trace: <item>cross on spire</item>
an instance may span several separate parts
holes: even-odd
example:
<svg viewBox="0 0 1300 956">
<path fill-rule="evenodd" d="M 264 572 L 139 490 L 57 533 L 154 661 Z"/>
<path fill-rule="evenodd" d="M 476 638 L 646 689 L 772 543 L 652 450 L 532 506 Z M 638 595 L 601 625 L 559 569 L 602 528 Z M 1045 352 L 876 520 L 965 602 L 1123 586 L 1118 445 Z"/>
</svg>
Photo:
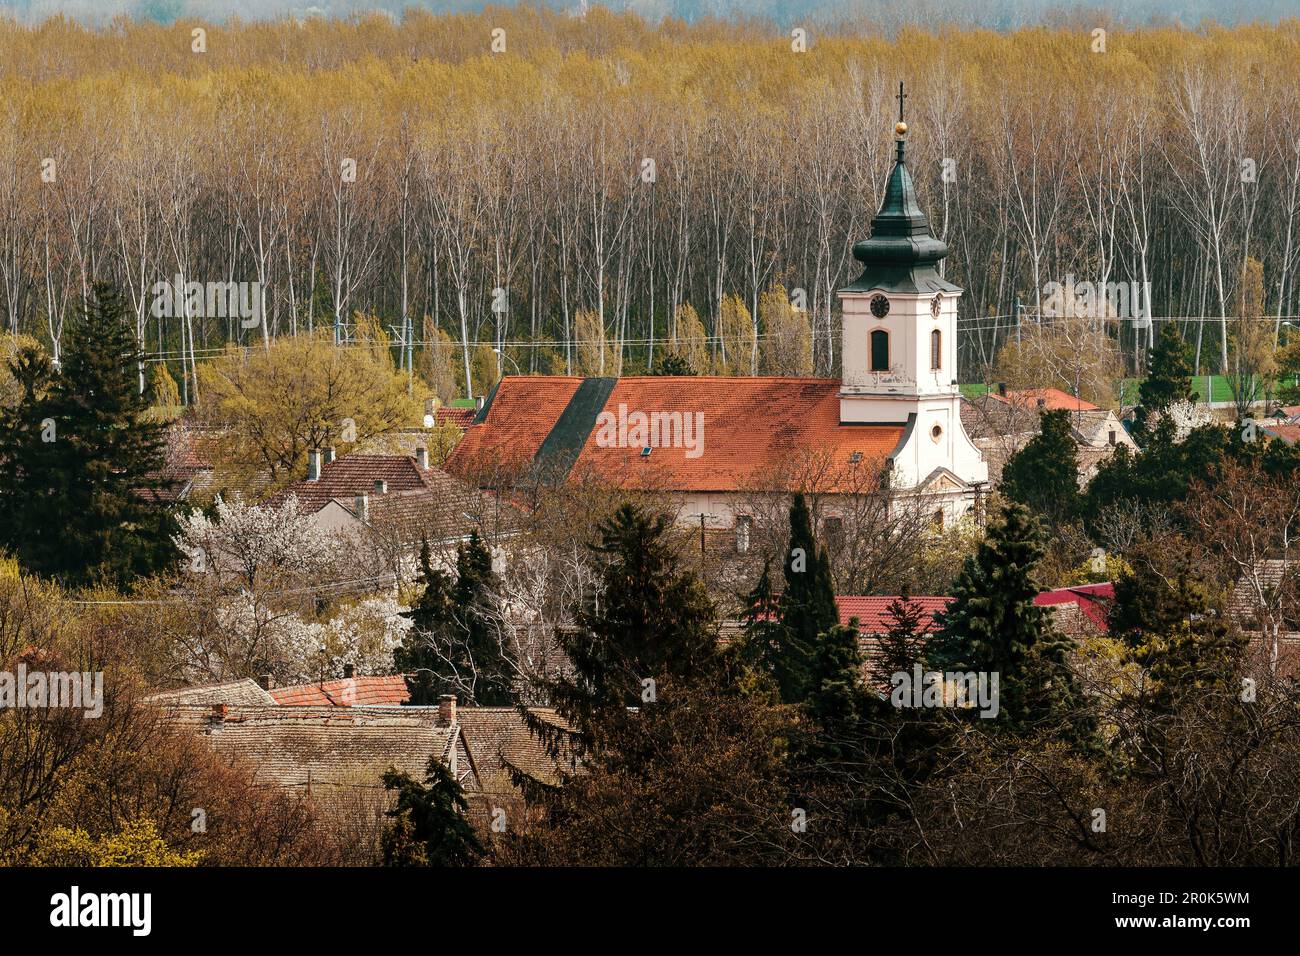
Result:
<svg viewBox="0 0 1300 956">
<path fill-rule="evenodd" d="M 903 81 L 900 81 L 899 86 L 898 100 L 899 102 L 899 117 L 898 119 L 900 123 L 904 121 L 904 101 L 907 95 L 904 92 L 904 86 Z"/>
</svg>

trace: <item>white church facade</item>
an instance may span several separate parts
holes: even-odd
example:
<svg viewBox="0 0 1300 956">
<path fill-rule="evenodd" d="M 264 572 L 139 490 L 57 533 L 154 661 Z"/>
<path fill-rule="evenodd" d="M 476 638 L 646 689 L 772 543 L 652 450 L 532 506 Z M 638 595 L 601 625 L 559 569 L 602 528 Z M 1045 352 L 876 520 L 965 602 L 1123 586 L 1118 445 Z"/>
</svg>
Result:
<svg viewBox="0 0 1300 956">
<path fill-rule="evenodd" d="M 448 463 L 448 470 L 464 479 L 499 487 L 503 480 L 546 483 L 582 481 L 660 492 L 676 498 L 680 520 L 716 530 L 743 526 L 751 498 L 802 453 L 822 454 L 845 468 L 877 468 L 887 471 L 892 495 L 912 501 L 944 525 L 978 509 L 988 484 L 988 465 L 962 427 L 957 372 L 957 309 L 962 290 L 942 277 L 938 266 L 949 250 L 931 233 L 906 164 L 906 126 L 897 124 L 896 159 L 869 238 L 854 245 L 853 254 L 863 268 L 858 278 L 838 291 L 842 312 L 842 372 L 840 380 L 772 377 L 668 376 L 607 377 L 504 376 L 486 399 Z M 673 444 L 671 422 L 699 423 L 687 447 Z M 832 513 L 835 495 L 853 493 L 844 487 L 820 490 Z"/>
</svg>

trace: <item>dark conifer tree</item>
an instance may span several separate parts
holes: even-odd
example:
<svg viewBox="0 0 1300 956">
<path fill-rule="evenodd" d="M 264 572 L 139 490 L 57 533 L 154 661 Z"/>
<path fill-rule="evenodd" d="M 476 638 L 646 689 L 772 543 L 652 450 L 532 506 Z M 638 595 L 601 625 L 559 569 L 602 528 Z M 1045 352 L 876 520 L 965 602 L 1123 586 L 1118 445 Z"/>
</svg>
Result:
<svg viewBox="0 0 1300 956">
<path fill-rule="evenodd" d="M 1139 387 L 1139 403 L 1145 411 L 1160 411 L 1179 401 L 1196 401 L 1198 396 L 1192 389 L 1191 379 L 1194 371 L 1192 365 L 1193 355 L 1191 346 L 1184 340 L 1175 321 L 1167 321 L 1162 327 L 1155 346 L 1150 354 L 1147 375 Z"/>
<path fill-rule="evenodd" d="M 856 618 L 848 626 L 836 625 L 818 639 L 811 666 L 807 704 L 808 712 L 821 730 L 817 749 L 823 758 L 841 757 L 855 750 L 857 738 L 856 730 L 858 722 L 865 710 L 864 689 L 862 683 L 862 660 Z"/>
<path fill-rule="evenodd" d="M 808 692 L 808 663 L 812 659 L 819 635 L 829 632 L 839 622 L 828 554 L 818 547 L 813 533 L 810 513 L 803 494 L 796 493 L 790 512 L 790 541 L 784 560 L 785 589 L 780 599 L 780 621 L 785 631 L 779 663 L 774 660 L 774 670 L 788 675 L 788 701 L 797 702 L 805 699 Z"/>
<path fill-rule="evenodd" d="M 468 805 L 462 787 L 437 756 L 430 759 L 424 783 L 391 769 L 383 775 L 384 789 L 397 792 L 396 804 L 385 815 L 391 819 L 380 838 L 384 866 L 415 866 L 444 867 L 473 865 L 485 852 L 466 816 Z"/>
<path fill-rule="evenodd" d="M 68 329 L 59 370 L 31 351 L 21 353 L 11 366 L 23 392 L 21 402 L 0 416 L 0 546 L 16 555 L 26 568 L 76 586 L 98 583 L 120 586 L 173 564 L 180 555 L 172 539 L 178 528 L 168 507 L 157 493 L 164 488 L 163 426 L 147 419 L 148 401 L 138 393 L 138 368 L 144 357 L 127 319 L 127 309 L 115 288 L 102 283 L 95 285 L 92 304 Z"/>
<path fill-rule="evenodd" d="M 1077 444 L 1072 434 L 1069 410 L 1049 410 L 1040 417 L 1041 432 L 1009 458 L 1003 470 L 1001 490 L 1006 497 L 1026 505 L 1054 531 L 1077 516 L 1081 503 L 1078 481 Z"/>
<path fill-rule="evenodd" d="M 576 628 L 559 632 L 557 639 L 573 670 L 560 676 L 547 688 L 553 705 L 572 730 L 569 734 L 557 734 L 554 727 L 529 722 L 552 748 L 561 735 L 578 751 L 591 745 L 603 721 L 619 722 L 629 708 L 654 704 L 658 685 L 670 682 L 679 687 L 716 676 L 718 663 L 714 608 L 700 582 L 689 572 L 683 571 L 668 539 L 668 517 L 648 514 L 633 504 L 625 504 L 599 525 L 600 542 L 593 546 L 598 568 L 598 585 L 578 613 Z"/>
<path fill-rule="evenodd" d="M 940 671 L 997 673 L 999 677 L 999 723 L 1013 729 L 1072 714 L 1081 702 L 1065 657 L 1070 643 L 1054 631 L 1044 609 L 1033 604 L 1038 588 L 1032 576 L 1042 554 L 1041 535 L 1026 507 L 1012 501 L 991 523 L 975 555 L 968 557 L 952 591 L 953 603 L 938 616 L 939 630 L 926 642 L 926 665 Z"/>
<path fill-rule="evenodd" d="M 773 590 L 769 561 L 765 565 L 758 581 L 746 597 L 742 617 L 745 639 L 741 654 L 744 663 L 771 677 L 782 700 L 788 703 L 798 700 L 807 684 L 811 656 L 807 648 L 792 641 L 790 632 L 780 619 L 780 600 Z"/>
<path fill-rule="evenodd" d="M 898 673 L 912 673 L 914 665 L 921 660 L 925 638 L 929 630 L 930 616 L 919 604 L 910 600 L 905 594 L 891 602 L 887 610 L 888 629 L 879 639 L 877 650 L 870 667 L 871 680 L 878 690 L 889 689 L 891 676 Z"/>
</svg>

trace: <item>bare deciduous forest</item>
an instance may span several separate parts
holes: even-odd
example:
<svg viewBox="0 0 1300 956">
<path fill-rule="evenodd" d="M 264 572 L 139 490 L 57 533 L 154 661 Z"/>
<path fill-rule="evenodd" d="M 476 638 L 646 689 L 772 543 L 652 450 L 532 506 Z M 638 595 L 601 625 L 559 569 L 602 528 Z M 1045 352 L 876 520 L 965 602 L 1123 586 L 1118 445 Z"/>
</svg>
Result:
<svg viewBox="0 0 1300 956">
<path fill-rule="evenodd" d="M 806 53 L 788 33 L 757 22 L 648 22 L 594 8 L 584 17 L 524 9 L 477 14 L 166 26 L 122 21 L 96 31 L 63 19 L 32 26 L 0 22 L 0 301 L 7 330 L 40 337 L 57 359 L 64 326 L 100 278 L 128 289 L 146 351 L 167 361 L 186 401 L 195 401 L 195 364 L 224 347 L 331 326 L 345 340 L 358 313 L 389 326 L 403 358 L 448 397 L 490 384 L 503 371 L 615 374 L 647 369 L 666 346 L 708 357 L 709 372 L 837 373 L 836 287 L 853 278 L 852 243 L 865 237 L 890 165 L 898 80 L 908 84 L 909 161 L 935 232 L 951 246 L 947 277 L 961 285 L 961 379 L 979 380 L 1016 324 L 1016 311 L 1037 312 L 1045 284 L 1064 279 L 1151 282 L 1154 315 L 1184 317 L 1201 373 L 1225 369 L 1246 261 L 1263 263 L 1263 308 L 1275 332 L 1296 309 L 1297 215 L 1300 210 L 1299 25 L 1108 30 L 1101 53 L 1091 24 L 997 34 L 985 31 L 902 32 L 895 38 L 809 32 Z M 227 317 L 151 314 L 155 282 L 261 282 L 267 321 L 252 330 Z M 788 337 L 792 322 L 811 326 L 812 357 L 751 345 Z M 1148 333 L 1115 323 L 1111 331 L 1135 371 Z"/>
</svg>

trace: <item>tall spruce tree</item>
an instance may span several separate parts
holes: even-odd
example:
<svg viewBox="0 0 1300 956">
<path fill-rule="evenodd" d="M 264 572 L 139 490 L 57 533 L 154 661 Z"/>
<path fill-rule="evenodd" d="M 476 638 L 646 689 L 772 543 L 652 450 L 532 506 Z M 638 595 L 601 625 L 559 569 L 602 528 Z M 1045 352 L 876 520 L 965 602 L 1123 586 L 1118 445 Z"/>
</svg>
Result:
<svg viewBox="0 0 1300 956">
<path fill-rule="evenodd" d="M 1198 396 L 1192 391 L 1193 357 L 1192 349 L 1182 336 L 1175 321 L 1168 321 L 1162 326 L 1156 345 L 1150 354 L 1147 376 L 1139 386 L 1139 403 L 1145 411 L 1160 411 L 1179 401 L 1195 401 Z"/>
<path fill-rule="evenodd" d="M 456 582 L 444 571 L 433 567 L 427 539 L 422 542 L 419 583 L 424 585 L 413 607 L 405 614 L 415 625 L 394 653 L 395 668 L 407 673 L 412 703 L 431 704 L 441 694 L 454 693 L 482 706 L 504 706 L 514 701 L 512 672 L 505 658 L 489 608 L 496 583 L 491 555 L 474 530 L 467 543 L 458 547 Z M 421 671 L 431 671 L 441 679 L 432 682 L 422 679 Z"/>
<path fill-rule="evenodd" d="M 61 368 L 57 370 L 32 350 L 21 353 L 11 367 L 22 388 L 22 400 L 0 417 L 0 547 L 13 553 L 26 568 L 76 586 L 99 583 L 121 586 L 138 577 L 163 569 L 177 560 L 175 517 L 157 492 L 164 488 L 163 426 L 148 419 L 148 401 L 139 393 L 138 369 L 144 357 L 127 319 L 127 308 L 115 288 L 98 282 L 90 305 L 67 330 Z"/>
<path fill-rule="evenodd" d="M 807 685 L 811 659 L 810 649 L 793 641 L 789 631 L 780 619 L 780 601 L 772 586 L 770 560 L 765 565 L 758 581 L 746 597 L 742 620 L 745 636 L 741 657 L 744 663 L 771 677 L 783 702 L 798 701 Z"/>
<path fill-rule="evenodd" d="M 1040 433 L 1009 458 L 1003 469 L 1001 490 L 1006 497 L 1026 505 L 1054 531 L 1078 515 L 1082 501 L 1078 485 L 1077 444 L 1072 434 L 1068 409 L 1045 411 L 1040 418 Z"/>
<path fill-rule="evenodd" d="M 397 792 L 395 807 L 385 813 L 389 819 L 380 838 L 384 866 L 416 866 L 441 867 L 473 865 L 485 852 L 466 816 L 468 805 L 463 788 L 436 755 L 430 759 L 423 783 L 391 768 L 383 777 L 384 789 Z"/>
<path fill-rule="evenodd" d="M 774 672 L 779 671 L 789 675 L 789 702 L 804 701 L 809 690 L 808 668 L 820 636 L 839 624 L 829 559 L 825 549 L 819 549 L 812 530 L 811 514 L 802 493 L 796 493 L 790 511 L 790 541 L 784 560 L 785 589 L 780 600 L 780 622 L 784 629 L 782 649 L 773 662 Z"/>
<path fill-rule="evenodd" d="M 420 672 L 436 673 L 440 664 L 436 648 L 449 646 L 456 625 L 455 608 L 452 595 L 453 581 L 448 573 L 433 567 L 428 539 L 423 538 L 419 560 L 420 573 L 417 579 L 421 591 L 410 609 L 403 613 L 413 625 L 394 652 L 394 666 L 398 672 L 406 674 L 411 704 L 425 706 L 435 704 L 440 691 L 433 681 Z"/>
<path fill-rule="evenodd" d="M 576 628 L 561 630 L 556 637 L 573 670 L 553 680 L 548 689 L 553 706 L 572 730 L 565 736 L 578 752 L 588 746 L 604 721 L 620 719 L 627 709 L 652 703 L 658 685 L 669 680 L 682 686 L 715 676 L 718 662 L 714 608 L 701 584 L 690 572 L 682 570 L 668 539 L 669 521 L 665 515 L 650 515 L 635 505 L 625 504 L 598 525 L 599 543 L 593 545 L 599 583 L 577 613 Z M 554 727 L 529 722 L 551 747 L 557 736 Z"/>
<path fill-rule="evenodd" d="M 852 750 L 856 726 L 864 711 L 864 689 L 862 683 L 862 659 L 856 618 L 847 626 L 836 624 L 818 639 L 810 671 L 807 709 L 822 731 L 818 749 L 822 755 L 830 757 L 842 756 Z"/>
<path fill-rule="evenodd" d="M 939 630 L 927 641 L 925 657 L 928 666 L 941 671 L 973 671 L 999 674 L 999 723 L 1014 729 L 1071 714 L 1080 705 L 1077 689 L 1065 658 L 1070 643 L 1053 630 L 1044 610 L 1033 603 L 1038 590 L 1032 575 L 1043 554 L 1040 533 L 1027 508 L 1012 501 L 992 520 L 975 555 L 967 558 L 954 586 L 952 604 L 938 616 Z"/>
</svg>

